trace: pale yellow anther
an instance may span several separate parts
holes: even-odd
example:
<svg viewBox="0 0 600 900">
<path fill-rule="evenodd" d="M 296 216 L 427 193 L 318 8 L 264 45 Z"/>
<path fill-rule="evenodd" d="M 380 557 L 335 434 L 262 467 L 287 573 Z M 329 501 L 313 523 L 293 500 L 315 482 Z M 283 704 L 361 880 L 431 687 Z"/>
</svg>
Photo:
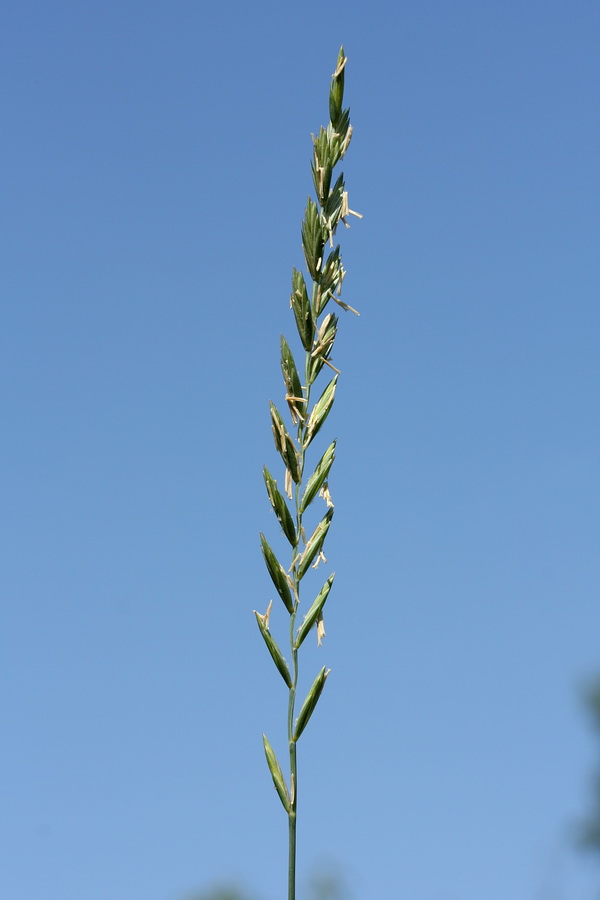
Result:
<svg viewBox="0 0 600 900">
<path fill-rule="evenodd" d="M 344 156 L 347 150 L 352 137 L 353 129 L 351 125 L 350 125 L 347 132 L 342 145 L 340 153 L 340 158 Z"/>
<path fill-rule="evenodd" d="M 350 209 L 348 205 L 348 192 L 344 191 L 342 195 L 342 204 L 341 208 L 340 217 L 346 227 L 349 228 L 349 224 L 345 221 L 345 217 L 349 215 L 353 215 L 359 218 L 363 218 L 362 214 L 361 214 Z"/>
<path fill-rule="evenodd" d="M 290 500 L 293 498 L 292 487 L 292 478 L 290 470 L 286 467 L 285 476 L 285 492 Z"/>
<path fill-rule="evenodd" d="M 345 66 L 348 58 L 344 57 L 343 59 L 338 65 L 335 71 L 332 75 L 332 77 L 339 77 Z"/>
<path fill-rule="evenodd" d="M 297 404 L 305 405 L 306 402 L 304 397 L 296 397 L 292 395 L 286 395 L 285 399 L 287 403 L 293 423 L 297 425 L 299 421 L 304 421 L 305 417 L 300 411 Z"/>
<path fill-rule="evenodd" d="M 322 640 L 326 633 L 325 631 L 324 622 L 322 614 L 320 614 L 317 623 L 317 634 L 318 646 L 322 646 Z"/>
<path fill-rule="evenodd" d="M 325 364 L 335 372 L 339 375 L 340 373 L 341 375 L 341 370 L 340 370 L 333 365 L 328 359 L 324 358 L 323 359 L 323 363 Z"/>
<path fill-rule="evenodd" d="M 326 481 L 321 488 L 319 492 L 319 496 L 321 496 L 325 501 L 328 508 L 333 508 L 334 506 L 328 486 Z"/>
<path fill-rule="evenodd" d="M 254 611 L 256 616 L 260 619 L 266 629 L 268 629 L 270 616 L 272 607 L 272 600 L 271 600 L 264 615 L 262 615 L 256 611 Z"/>
<path fill-rule="evenodd" d="M 332 299 L 346 311 L 349 311 L 353 313 L 358 316 L 361 314 L 355 309 L 341 300 L 342 299 L 332 294 Z"/>
<path fill-rule="evenodd" d="M 322 550 L 320 550 L 315 561 L 311 566 L 314 570 L 315 569 L 317 568 L 320 562 L 326 562 L 326 558 Z"/>
</svg>

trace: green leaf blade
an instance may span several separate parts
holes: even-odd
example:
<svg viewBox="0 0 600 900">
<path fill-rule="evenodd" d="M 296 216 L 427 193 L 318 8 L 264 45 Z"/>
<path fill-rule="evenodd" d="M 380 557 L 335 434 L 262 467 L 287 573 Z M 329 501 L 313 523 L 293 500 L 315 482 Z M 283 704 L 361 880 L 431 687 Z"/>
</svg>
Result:
<svg viewBox="0 0 600 900">
<path fill-rule="evenodd" d="M 293 355 L 285 337 L 281 335 L 280 343 L 281 347 L 281 364 L 284 380 L 288 393 L 296 397 L 303 397 L 301 383 Z"/>
<path fill-rule="evenodd" d="M 266 566 L 270 576 L 276 589 L 288 612 L 292 615 L 295 606 L 292 593 L 290 580 L 282 565 L 280 564 L 262 532 L 260 533 L 261 547 Z"/>
<path fill-rule="evenodd" d="M 269 403 L 272 422 L 272 430 L 277 451 L 279 452 L 286 467 L 295 483 L 300 483 L 302 478 L 299 455 L 293 440 L 289 434 L 282 417 L 277 408 L 272 402 Z"/>
<path fill-rule="evenodd" d="M 311 305 L 304 277 L 302 273 L 293 268 L 292 273 L 292 283 L 291 306 L 294 314 L 299 335 L 305 351 L 311 351 L 315 328 L 315 326 L 312 315 Z"/>
<path fill-rule="evenodd" d="M 293 740 L 297 741 L 304 730 L 310 719 L 323 690 L 325 683 L 330 671 L 324 667 L 317 676 L 311 687 L 298 715 L 295 725 Z"/>
<path fill-rule="evenodd" d="M 296 547 L 298 542 L 298 538 L 292 517 L 286 502 L 277 487 L 277 483 L 265 465 L 263 468 L 263 475 L 269 498 L 273 509 L 285 535 L 292 547 Z"/>
<path fill-rule="evenodd" d="M 301 230 L 303 250 L 308 270 L 313 280 L 318 280 L 325 242 L 327 238 L 327 231 L 323 226 L 317 206 L 313 200 L 309 197 Z"/>
<path fill-rule="evenodd" d="M 266 624 L 267 616 L 262 616 L 256 611 L 254 611 L 259 629 L 271 656 L 276 666 L 288 688 L 292 688 L 292 681 L 287 664 L 276 642 Z"/>
<path fill-rule="evenodd" d="M 295 644 L 296 650 L 300 647 L 313 626 L 315 625 L 321 614 L 334 580 L 335 574 L 334 572 L 328 579 L 311 606 L 298 630 L 296 637 Z"/>
<path fill-rule="evenodd" d="M 298 580 L 301 580 L 315 558 L 321 552 L 334 512 L 331 507 L 326 513 L 307 542 L 304 550 L 300 558 L 297 563 L 297 574 Z"/>
<path fill-rule="evenodd" d="M 300 507 L 300 513 L 303 513 L 317 495 L 328 476 L 335 459 L 335 455 L 336 441 L 334 440 L 325 451 L 308 481 L 301 500 Z"/>
<path fill-rule="evenodd" d="M 339 50 L 335 73 L 333 74 L 330 88 L 329 107 L 330 118 L 332 125 L 336 128 L 342 113 L 342 109 L 344 89 L 344 72 L 346 59 L 343 46 Z"/>
<path fill-rule="evenodd" d="M 263 734 L 263 743 L 268 766 L 273 780 L 274 785 L 284 808 L 289 815 L 292 807 L 290 797 L 283 773 L 279 764 L 276 756 L 265 734 Z"/>
<path fill-rule="evenodd" d="M 306 449 L 319 431 L 326 419 L 332 407 L 335 397 L 335 392 L 339 375 L 335 375 L 325 388 L 321 396 L 311 411 L 309 415 L 305 430 L 304 449 Z"/>
</svg>

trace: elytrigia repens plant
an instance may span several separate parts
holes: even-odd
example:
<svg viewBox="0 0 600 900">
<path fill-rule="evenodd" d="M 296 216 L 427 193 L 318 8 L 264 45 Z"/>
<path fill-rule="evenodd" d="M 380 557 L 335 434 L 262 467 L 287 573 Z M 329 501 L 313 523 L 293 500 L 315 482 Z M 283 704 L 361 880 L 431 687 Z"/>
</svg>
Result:
<svg viewBox="0 0 600 900">
<path fill-rule="evenodd" d="M 279 410 L 272 402 L 270 408 L 275 446 L 282 458 L 285 470 L 283 494 L 268 468 L 264 467 L 264 478 L 271 506 L 291 547 L 291 565 L 287 568 L 282 565 L 261 532 L 261 546 L 268 572 L 289 616 L 289 647 L 291 664 L 287 662 L 270 629 L 271 602 L 263 616 L 255 611 L 258 626 L 271 656 L 289 691 L 287 721 L 289 753 L 289 775 L 287 779 L 268 739 L 263 735 L 266 757 L 276 790 L 289 819 L 289 855 L 288 900 L 295 900 L 296 869 L 296 826 L 298 790 L 297 743 L 313 712 L 323 690 L 329 671 L 324 666 L 314 680 L 298 712 L 296 708 L 300 647 L 314 625 L 319 646 L 324 635 L 323 610 L 335 577 L 330 575 L 298 625 L 301 583 L 309 568 L 324 560 L 323 547 L 334 512 L 328 485 L 328 479 L 335 455 L 336 441 L 332 441 L 306 479 L 307 450 L 324 423 L 333 405 L 339 372 L 330 360 L 339 318 L 331 312 L 323 315 L 330 300 L 346 311 L 356 312 L 340 296 L 345 273 L 339 247 L 333 240 L 339 222 L 356 213 L 349 209 L 343 174 L 332 184 L 332 172 L 348 148 L 352 133 L 348 111 L 342 108 L 346 59 L 342 46 L 332 78 L 329 99 L 330 124 L 313 137 L 312 173 L 317 203 L 309 197 L 302 225 L 302 242 L 308 278 L 299 270 L 292 269 L 292 289 L 290 302 L 304 354 L 304 367 L 302 380 L 288 342 L 281 336 L 281 365 L 291 426 L 289 431 Z M 308 538 L 303 523 L 304 513 L 317 497 L 323 498 L 327 510 Z M 313 387 L 324 366 L 330 377 L 315 403 L 312 398 Z"/>
</svg>

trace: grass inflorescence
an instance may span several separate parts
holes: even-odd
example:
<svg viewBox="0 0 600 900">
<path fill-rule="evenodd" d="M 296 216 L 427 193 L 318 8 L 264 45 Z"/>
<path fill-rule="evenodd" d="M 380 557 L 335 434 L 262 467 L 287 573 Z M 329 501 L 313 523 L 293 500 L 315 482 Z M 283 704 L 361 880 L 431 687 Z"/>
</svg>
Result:
<svg viewBox="0 0 600 900">
<path fill-rule="evenodd" d="M 301 583 L 310 568 L 325 560 L 323 548 L 335 511 L 327 483 L 335 457 L 336 441 L 330 442 L 312 469 L 308 464 L 308 450 L 324 424 L 333 406 L 340 373 L 331 360 L 339 318 L 328 306 L 359 314 L 340 297 L 345 275 L 340 249 L 333 241 L 340 221 L 348 227 L 347 217 L 360 215 L 349 209 L 343 173 L 334 178 L 334 170 L 347 151 L 352 135 L 349 110 L 343 108 L 344 78 L 347 59 L 341 47 L 329 93 L 329 124 L 314 135 L 311 167 L 316 199 L 308 199 L 301 230 L 307 275 L 294 267 L 290 303 L 304 357 L 304 367 L 299 368 L 287 340 L 281 336 L 281 364 L 289 424 L 274 403 L 269 403 L 274 444 L 284 466 L 283 492 L 266 465 L 263 473 L 269 501 L 290 548 L 291 564 L 287 567 L 280 562 L 264 534 L 260 535 L 262 552 L 269 575 L 289 617 L 289 662 L 270 629 L 271 600 L 264 615 L 255 611 L 256 621 L 269 653 L 288 690 L 287 729 L 289 768 L 286 776 L 267 737 L 263 735 L 264 748 L 273 783 L 289 821 L 288 900 L 295 900 L 296 868 L 296 828 L 298 785 L 297 744 L 317 705 L 330 671 L 322 667 L 297 710 L 299 651 L 310 631 L 315 628 L 319 646 L 325 634 L 323 611 L 335 578 L 332 573 L 307 608 L 303 620 L 299 621 Z M 310 534 L 305 533 L 304 514 L 319 498 L 325 503 L 324 513 Z M 313 388 L 320 375 L 329 375 L 314 401 Z"/>
</svg>

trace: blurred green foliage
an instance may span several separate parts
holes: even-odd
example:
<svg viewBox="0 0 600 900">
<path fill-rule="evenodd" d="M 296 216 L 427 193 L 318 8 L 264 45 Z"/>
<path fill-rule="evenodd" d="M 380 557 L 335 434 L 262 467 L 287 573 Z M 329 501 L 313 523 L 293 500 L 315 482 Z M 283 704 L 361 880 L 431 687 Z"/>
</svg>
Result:
<svg viewBox="0 0 600 900">
<path fill-rule="evenodd" d="M 221 886 L 205 892 L 191 896 L 187 900 L 256 900 L 242 890 L 232 886 Z"/>
<path fill-rule="evenodd" d="M 599 764 L 592 783 L 593 795 L 591 811 L 583 825 L 581 832 L 581 838 L 583 846 L 588 849 L 600 854 L 600 764 Z M 600 677 L 587 690 L 585 696 L 585 703 L 592 720 L 592 724 L 597 737 L 600 741 Z"/>
<path fill-rule="evenodd" d="M 309 878 L 309 888 L 307 896 L 311 900 L 350 900 L 350 896 L 345 887 L 341 876 L 328 869 L 320 869 Z M 249 893 L 240 887 L 233 885 L 222 885 L 191 896 L 186 900 L 258 900 L 257 896 Z"/>
</svg>

